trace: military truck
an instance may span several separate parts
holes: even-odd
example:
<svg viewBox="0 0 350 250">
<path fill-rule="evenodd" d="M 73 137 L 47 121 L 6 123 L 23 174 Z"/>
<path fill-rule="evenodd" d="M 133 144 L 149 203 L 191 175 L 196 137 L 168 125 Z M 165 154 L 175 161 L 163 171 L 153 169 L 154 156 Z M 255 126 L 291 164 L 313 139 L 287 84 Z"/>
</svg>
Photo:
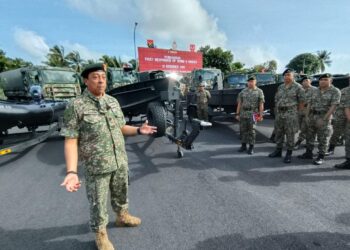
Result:
<svg viewBox="0 0 350 250">
<path fill-rule="evenodd" d="M 134 70 L 131 68 L 124 67 L 122 68 L 108 67 L 107 72 L 107 91 L 123 86 L 130 84 L 135 83 L 138 81 L 138 77 Z"/>
<path fill-rule="evenodd" d="M 0 81 L 1 81 L 4 93 L 8 100 L 14 100 L 18 101 L 25 100 L 31 100 L 33 97 L 31 91 L 31 86 L 37 86 L 41 92 L 43 100 L 64 100 L 73 98 L 81 94 L 80 81 L 80 77 L 72 69 L 40 66 L 30 66 L 0 73 Z"/>
</svg>

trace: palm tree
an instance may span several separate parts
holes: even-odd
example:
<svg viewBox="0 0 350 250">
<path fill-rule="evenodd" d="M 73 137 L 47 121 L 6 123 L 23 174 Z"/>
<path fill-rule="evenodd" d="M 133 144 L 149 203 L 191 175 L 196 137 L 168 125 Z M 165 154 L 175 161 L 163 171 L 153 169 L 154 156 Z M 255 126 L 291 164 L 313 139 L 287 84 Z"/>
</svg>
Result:
<svg viewBox="0 0 350 250">
<path fill-rule="evenodd" d="M 330 59 L 331 52 L 325 51 L 327 50 L 323 50 L 321 51 L 317 51 L 317 55 L 318 59 L 319 59 L 321 72 L 324 72 L 325 70 L 325 66 L 331 66 L 332 61 Z"/>
<path fill-rule="evenodd" d="M 46 64 L 50 66 L 57 67 L 67 67 L 69 66 L 69 62 L 66 59 L 64 52 L 64 47 L 62 46 L 55 45 L 54 47 L 50 48 L 48 55 L 47 54 L 48 61 L 44 62 Z"/>
<path fill-rule="evenodd" d="M 121 67 L 121 66 L 117 58 L 114 56 L 111 57 L 107 55 L 103 55 L 100 59 L 100 61 L 101 61 L 106 64 L 110 67 Z"/>
<path fill-rule="evenodd" d="M 74 68 L 76 71 L 77 72 L 81 72 L 82 66 L 84 64 L 85 60 L 82 59 L 79 52 L 77 51 L 73 51 L 69 53 L 65 58 L 68 62 L 70 67 Z"/>
</svg>

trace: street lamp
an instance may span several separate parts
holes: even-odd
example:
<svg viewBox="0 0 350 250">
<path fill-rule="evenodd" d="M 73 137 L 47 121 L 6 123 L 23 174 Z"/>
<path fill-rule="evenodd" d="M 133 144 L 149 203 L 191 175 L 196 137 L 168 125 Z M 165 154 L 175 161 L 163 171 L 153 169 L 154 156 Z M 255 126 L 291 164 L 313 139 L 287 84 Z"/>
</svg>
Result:
<svg viewBox="0 0 350 250">
<path fill-rule="evenodd" d="M 134 38 L 133 36 L 134 40 L 134 49 L 135 65 L 135 71 L 137 68 L 137 59 L 136 44 L 136 28 L 138 24 L 139 23 L 135 22 L 134 27 Z"/>
</svg>

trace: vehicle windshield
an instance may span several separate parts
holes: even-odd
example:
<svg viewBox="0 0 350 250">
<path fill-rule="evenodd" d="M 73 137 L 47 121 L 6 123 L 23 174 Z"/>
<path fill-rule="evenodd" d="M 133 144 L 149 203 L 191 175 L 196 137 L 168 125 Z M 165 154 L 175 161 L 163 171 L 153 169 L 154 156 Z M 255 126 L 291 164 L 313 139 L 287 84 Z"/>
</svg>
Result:
<svg viewBox="0 0 350 250">
<path fill-rule="evenodd" d="M 257 83 L 258 82 L 270 82 L 274 81 L 274 76 L 271 74 L 256 74 Z"/>
<path fill-rule="evenodd" d="M 205 88 L 208 89 L 212 89 L 212 88 L 214 84 L 216 80 L 217 82 L 217 77 L 220 72 L 215 70 L 198 70 L 197 72 L 196 70 L 194 77 L 196 85 L 197 84 L 199 84 L 201 82 L 205 82 Z"/>
<path fill-rule="evenodd" d="M 115 70 L 111 70 L 112 78 L 109 83 L 109 84 L 113 85 L 110 87 L 114 88 L 130 84 L 138 81 L 133 71 L 125 71 L 121 69 L 113 69 Z"/>
<path fill-rule="evenodd" d="M 69 83 L 73 84 L 78 82 L 78 79 L 75 72 L 68 71 L 50 70 L 42 70 L 41 73 L 42 79 L 43 77 L 43 82 L 48 83 Z"/>
<path fill-rule="evenodd" d="M 230 88 L 235 88 L 240 87 L 246 85 L 247 81 L 247 76 L 243 74 L 238 74 L 240 75 L 232 75 L 228 76 L 227 81 L 229 89 Z"/>
</svg>

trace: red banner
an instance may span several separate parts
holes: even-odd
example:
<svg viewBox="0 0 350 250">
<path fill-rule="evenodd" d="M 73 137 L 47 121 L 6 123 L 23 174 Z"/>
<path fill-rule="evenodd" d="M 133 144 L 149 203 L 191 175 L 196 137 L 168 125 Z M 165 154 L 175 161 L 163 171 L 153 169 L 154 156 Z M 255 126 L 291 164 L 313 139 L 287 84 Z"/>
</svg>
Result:
<svg viewBox="0 0 350 250">
<path fill-rule="evenodd" d="M 198 52 L 179 51 L 175 50 L 170 50 L 150 48 L 142 48 L 138 47 L 139 63 L 139 70 L 142 71 L 160 70 L 172 72 L 190 72 L 194 69 L 199 69 L 203 67 L 202 53 Z"/>
</svg>

